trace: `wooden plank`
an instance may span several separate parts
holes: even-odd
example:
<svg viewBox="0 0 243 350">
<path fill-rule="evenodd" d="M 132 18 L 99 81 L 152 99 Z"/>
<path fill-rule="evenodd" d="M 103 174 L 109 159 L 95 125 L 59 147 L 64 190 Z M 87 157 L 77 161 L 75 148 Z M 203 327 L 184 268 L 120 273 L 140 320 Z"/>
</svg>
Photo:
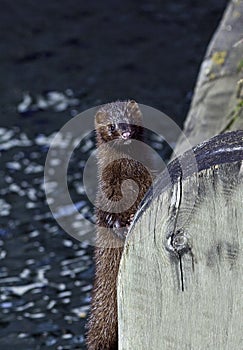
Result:
<svg viewBox="0 0 243 350">
<path fill-rule="evenodd" d="M 243 257 L 242 253 L 243 237 L 243 213 L 242 209 L 243 197 L 243 131 L 217 137 L 194 150 L 195 156 L 199 165 L 198 172 L 190 171 L 190 162 L 186 163 L 188 168 L 181 172 L 177 170 L 181 160 L 175 160 L 169 167 L 169 174 L 175 173 L 179 176 L 172 178 L 169 186 L 168 174 L 162 174 L 155 185 L 154 191 L 149 194 L 137 216 L 126 243 L 121 263 L 118 281 L 119 350 L 172 349 L 243 349 L 242 319 L 243 309 L 242 291 L 243 279 Z M 209 150 L 214 150 L 211 158 Z"/>
</svg>

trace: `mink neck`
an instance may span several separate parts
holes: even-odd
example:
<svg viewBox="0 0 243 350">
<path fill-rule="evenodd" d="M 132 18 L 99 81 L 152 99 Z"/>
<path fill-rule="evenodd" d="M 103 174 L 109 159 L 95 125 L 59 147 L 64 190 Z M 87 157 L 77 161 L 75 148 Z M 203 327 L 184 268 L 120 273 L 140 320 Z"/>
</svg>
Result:
<svg viewBox="0 0 243 350">
<path fill-rule="evenodd" d="M 112 142 L 106 143 L 102 142 L 98 147 L 97 145 L 97 161 L 99 170 L 101 171 L 110 163 L 117 160 L 125 158 L 131 158 L 132 152 L 132 143 L 128 145 L 117 144 Z"/>
</svg>

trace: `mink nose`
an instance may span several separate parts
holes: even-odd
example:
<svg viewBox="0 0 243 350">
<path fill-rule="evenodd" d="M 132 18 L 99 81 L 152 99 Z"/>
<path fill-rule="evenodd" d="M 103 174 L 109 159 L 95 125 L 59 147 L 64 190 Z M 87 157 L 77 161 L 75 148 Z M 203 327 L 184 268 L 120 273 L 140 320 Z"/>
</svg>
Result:
<svg viewBox="0 0 243 350">
<path fill-rule="evenodd" d="M 131 132 L 130 131 L 126 131 L 122 133 L 122 138 L 126 140 L 130 138 L 131 136 Z"/>
</svg>

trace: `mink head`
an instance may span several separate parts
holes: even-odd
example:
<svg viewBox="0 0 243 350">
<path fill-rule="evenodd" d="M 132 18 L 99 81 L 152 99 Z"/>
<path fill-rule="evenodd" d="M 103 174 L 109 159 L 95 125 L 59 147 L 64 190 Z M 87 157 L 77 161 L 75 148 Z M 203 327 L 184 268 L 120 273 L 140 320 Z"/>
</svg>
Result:
<svg viewBox="0 0 243 350">
<path fill-rule="evenodd" d="M 129 144 L 132 139 L 142 139 L 142 115 L 138 105 L 135 101 L 131 100 L 131 101 L 120 102 L 120 101 L 107 104 L 101 107 L 96 114 L 95 119 L 95 123 L 97 138 L 98 143 L 101 143 L 113 141 L 117 141 L 123 144 Z"/>
</svg>

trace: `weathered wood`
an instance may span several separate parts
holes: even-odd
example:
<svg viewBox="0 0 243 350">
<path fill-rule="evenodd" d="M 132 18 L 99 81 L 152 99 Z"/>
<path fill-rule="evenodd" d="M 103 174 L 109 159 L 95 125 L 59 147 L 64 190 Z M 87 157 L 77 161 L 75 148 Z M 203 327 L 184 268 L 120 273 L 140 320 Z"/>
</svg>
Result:
<svg viewBox="0 0 243 350">
<path fill-rule="evenodd" d="M 157 181 L 153 191 L 151 190 L 136 218 L 126 243 L 121 263 L 118 282 L 119 350 L 172 349 L 243 349 L 242 325 L 243 303 L 242 297 L 243 267 L 242 245 L 243 241 L 242 229 L 243 225 L 243 132 L 239 131 L 218 136 L 193 150 L 198 168 L 197 172 L 191 167 L 192 153 L 188 152 L 178 160 L 173 161 L 170 165 L 168 173 L 163 173 Z"/>
<path fill-rule="evenodd" d="M 243 34 L 242 30 L 243 26 L 243 0 L 231 0 L 221 22 L 208 48 L 200 70 L 190 110 L 187 117 L 184 127 L 184 132 L 192 146 L 193 146 L 218 134 L 227 131 L 243 129 Z M 188 148 L 188 144 L 182 136 L 178 142 L 175 151 L 176 155 L 181 154 Z"/>
</svg>

